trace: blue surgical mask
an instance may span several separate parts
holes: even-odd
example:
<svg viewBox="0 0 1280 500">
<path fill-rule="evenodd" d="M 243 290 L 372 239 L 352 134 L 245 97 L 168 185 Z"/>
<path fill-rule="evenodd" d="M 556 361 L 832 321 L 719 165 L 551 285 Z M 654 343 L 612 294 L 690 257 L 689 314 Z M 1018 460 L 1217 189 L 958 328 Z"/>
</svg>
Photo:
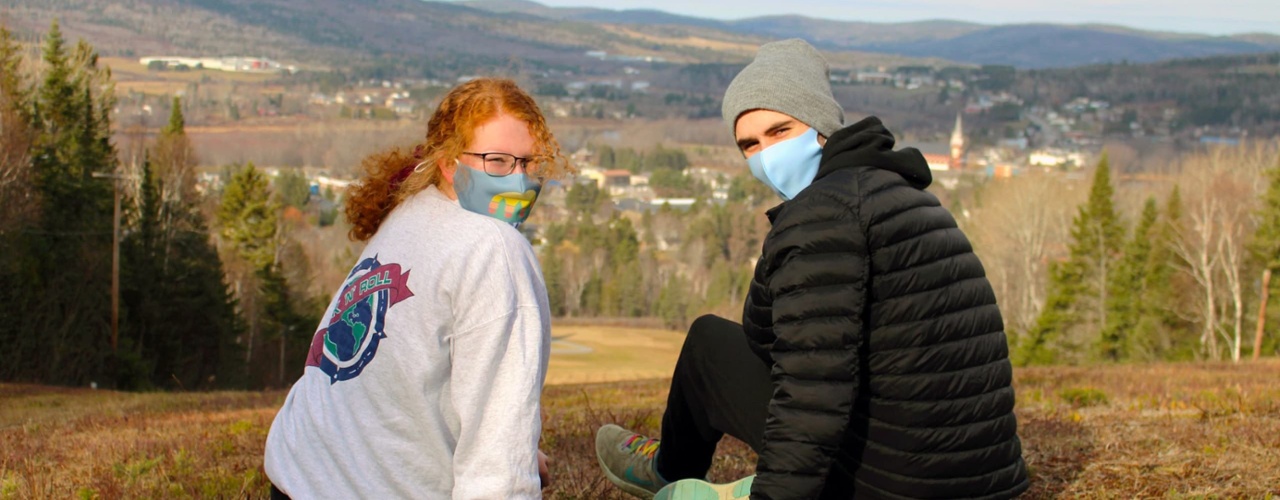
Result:
<svg viewBox="0 0 1280 500">
<path fill-rule="evenodd" d="M 517 227 L 526 220 L 541 190 L 541 184 L 524 173 L 512 173 L 505 176 L 496 177 L 466 166 L 458 162 L 454 182 L 454 186 L 460 205 L 468 211 L 492 217 Z"/>
<path fill-rule="evenodd" d="M 785 201 L 795 198 L 800 192 L 811 184 L 818 172 L 822 155 L 822 147 L 818 142 L 818 132 L 811 128 L 807 132 L 797 137 L 776 143 L 747 159 L 752 174 L 775 192 Z"/>
</svg>

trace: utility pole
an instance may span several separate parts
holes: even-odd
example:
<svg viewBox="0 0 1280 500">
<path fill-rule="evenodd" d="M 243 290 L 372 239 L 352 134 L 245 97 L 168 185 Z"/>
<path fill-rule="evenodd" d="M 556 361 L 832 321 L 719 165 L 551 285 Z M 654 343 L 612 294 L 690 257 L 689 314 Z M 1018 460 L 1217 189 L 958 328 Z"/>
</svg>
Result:
<svg viewBox="0 0 1280 500">
<path fill-rule="evenodd" d="M 104 178 L 113 180 L 114 201 L 113 220 L 113 241 L 112 264 L 111 297 L 112 308 L 111 319 L 111 346 L 113 355 L 118 352 L 119 321 L 119 261 L 121 204 L 120 181 L 137 178 L 135 176 L 113 173 L 93 172 L 92 177 L 97 178 Z"/>
</svg>

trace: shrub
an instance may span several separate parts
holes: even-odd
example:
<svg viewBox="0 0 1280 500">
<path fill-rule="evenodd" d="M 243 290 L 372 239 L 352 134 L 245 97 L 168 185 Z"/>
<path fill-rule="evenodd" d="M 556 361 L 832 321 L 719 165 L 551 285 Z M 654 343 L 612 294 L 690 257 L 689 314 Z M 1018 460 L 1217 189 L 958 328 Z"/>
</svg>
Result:
<svg viewBox="0 0 1280 500">
<path fill-rule="evenodd" d="M 1101 390 L 1093 388 L 1065 388 L 1058 393 L 1062 399 L 1068 403 L 1076 407 L 1087 407 L 1101 405 L 1105 405 L 1108 401 L 1106 394 Z"/>
</svg>

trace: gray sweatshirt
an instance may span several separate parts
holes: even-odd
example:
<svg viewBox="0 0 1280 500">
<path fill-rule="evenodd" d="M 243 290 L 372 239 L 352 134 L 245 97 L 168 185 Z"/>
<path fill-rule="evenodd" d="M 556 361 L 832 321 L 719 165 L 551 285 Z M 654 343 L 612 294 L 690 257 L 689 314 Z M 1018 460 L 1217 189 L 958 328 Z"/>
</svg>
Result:
<svg viewBox="0 0 1280 500">
<path fill-rule="evenodd" d="M 272 483 L 293 498 L 415 498 L 500 499 L 541 497 L 536 456 L 541 427 L 540 398 L 549 356 L 550 312 L 543 279 L 529 243 L 510 225 L 465 210 L 431 186 L 396 207 L 364 249 L 355 268 L 331 302 L 313 340 L 305 371 L 290 391 L 268 434 L 264 468 Z"/>
</svg>

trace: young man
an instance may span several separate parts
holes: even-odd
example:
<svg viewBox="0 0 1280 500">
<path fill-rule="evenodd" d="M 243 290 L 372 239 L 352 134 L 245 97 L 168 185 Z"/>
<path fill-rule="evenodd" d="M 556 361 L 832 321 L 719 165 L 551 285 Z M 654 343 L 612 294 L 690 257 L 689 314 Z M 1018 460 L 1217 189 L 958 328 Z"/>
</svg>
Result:
<svg viewBox="0 0 1280 500">
<path fill-rule="evenodd" d="M 830 92 L 828 64 L 814 48 L 799 39 L 765 44 L 727 89 L 722 110 L 752 173 L 785 201 L 766 212 L 772 224 L 746 300 L 742 325 L 707 315 L 693 323 L 676 366 L 659 441 L 608 424 L 598 432 L 596 450 L 607 477 L 622 489 L 639 497 L 688 498 L 831 498 L 1010 498 L 1030 487 L 1016 430 L 1012 373 L 1001 316 L 982 266 L 950 213 L 926 190 L 932 175 L 917 149 L 893 150 L 894 138 L 874 116 L 843 128 L 843 111 Z M 708 471 L 717 442 L 725 433 L 743 440 L 759 454 L 755 477 L 718 487 L 701 481 Z"/>
</svg>

